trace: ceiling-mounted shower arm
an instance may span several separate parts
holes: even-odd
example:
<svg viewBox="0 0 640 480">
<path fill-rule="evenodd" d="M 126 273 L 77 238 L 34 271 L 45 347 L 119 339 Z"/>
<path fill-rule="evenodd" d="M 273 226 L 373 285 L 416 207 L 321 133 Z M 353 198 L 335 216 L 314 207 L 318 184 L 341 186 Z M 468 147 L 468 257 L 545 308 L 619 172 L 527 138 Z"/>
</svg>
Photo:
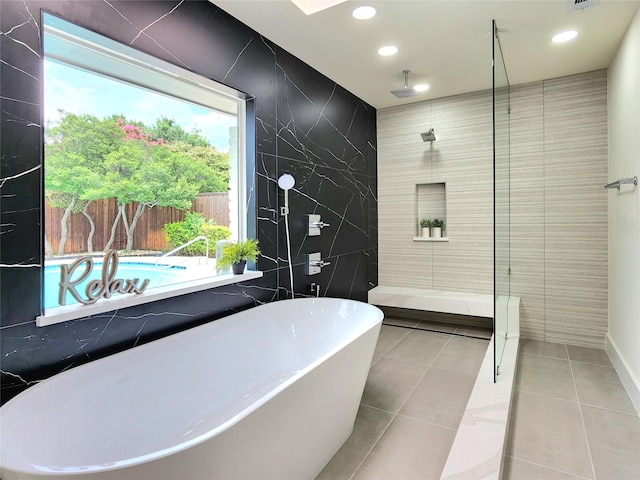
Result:
<svg viewBox="0 0 640 480">
<path fill-rule="evenodd" d="M 417 90 L 414 88 L 409 87 L 408 81 L 408 77 L 410 70 L 406 69 L 402 72 L 404 75 L 404 88 L 397 90 L 393 90 L 389 92 L 399 98 L 405 98 L 410 97 L 417 96 L 422 94 L 422 92 Z"/>
</svg>

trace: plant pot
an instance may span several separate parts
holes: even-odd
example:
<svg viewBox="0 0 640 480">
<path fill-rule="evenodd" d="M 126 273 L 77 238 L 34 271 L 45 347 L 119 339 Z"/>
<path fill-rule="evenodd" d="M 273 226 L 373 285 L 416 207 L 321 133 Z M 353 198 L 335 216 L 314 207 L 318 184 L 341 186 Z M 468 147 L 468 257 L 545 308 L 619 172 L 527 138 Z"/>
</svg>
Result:
<svg viewBox="0 0 640 480">
<path fill-rule="evenodd" d="M 424 237 L 429 238 L 430 236 L 430 228 L 428 227 L 422 227 L 421 230 L 421 236 Z"/>
<path fill-rule="evenodd" d="M 235 263 L 231 265 L 233 274 L 243 274 L 246 264 L 246 260 L 244 260 L 238 263 Z"/>
<path fill-rule="evenodd" d="M 441 238 L 442 236 L 442 228 L 440 227 L 432 227 L 431 230 L 431 236 L 434 238 Z"/>
</svg>

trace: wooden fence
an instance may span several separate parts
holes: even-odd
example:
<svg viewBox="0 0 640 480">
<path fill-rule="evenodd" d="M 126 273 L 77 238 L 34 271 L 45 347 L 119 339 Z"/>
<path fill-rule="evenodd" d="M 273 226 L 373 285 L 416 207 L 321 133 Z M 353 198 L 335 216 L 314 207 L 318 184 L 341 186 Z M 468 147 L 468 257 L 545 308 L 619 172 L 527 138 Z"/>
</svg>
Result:
<svg viewBox="0 0 640 480">
<path fill-rule="evenodd" d="M 202 213 L 205 218 L 214 220 L 219 225 L 229 226 L 229 198 L 227 192 L 200 193 L 188 212 L 169 207 L 161 207 L 145 208 L 134 232 L 134 250 L 161 250 L 169 248 L 162 229 L 166 223 L 181 221 L 189 211 Z M 109 239 L 113 222 L 117 215 L 118 210 L 115 198 L 92 202 L 87 209 L 95 224 L 95 231 L 93 239 L 93 251 L 101 251 Z M 90 232 L 90 223 L 81 212 L 70 216 L 67 223 L 68 231 L 64 253 L 87 253 L 87 239 Z M 64 212 L 62 208 L 53 208 L 46 200 L 44 213 L 46 237 L 52 248 L 53 252 L 57 252 L 61 236 L 61 222 Z M 117 226 L 115 238 L 112 248 L 122 250 L 126 248 L 127 237 L 121 219 Z M 132 220 L 137 204 L 131 204 L 126 207 L 127 219 Z"/>
</svg>

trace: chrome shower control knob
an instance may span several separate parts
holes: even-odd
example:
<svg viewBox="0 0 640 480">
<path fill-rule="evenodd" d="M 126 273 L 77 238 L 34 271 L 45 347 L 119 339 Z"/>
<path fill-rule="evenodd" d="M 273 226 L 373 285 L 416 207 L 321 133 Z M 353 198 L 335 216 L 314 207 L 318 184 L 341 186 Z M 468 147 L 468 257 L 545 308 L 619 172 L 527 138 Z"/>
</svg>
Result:
<svg viewBox="0 0 640 480">
<path fill-rule="evenodd" d="M 321 228 L 330 226 L 330 224 L 323 222 L 319 221 L 317 222 L 313 222 L 312 225 L 316 227 Z"/>
<path fill-rule="evenodd" d="M 307 254 L 306 259 L 305 273 L 308 275 L 313 275 L 317 274 L 321 272 L 322 267 L 330 265 L 330 262 L 322 260 L 320 251 L 315 253 Z"/>
<path fill-rule="evenodd" d="M 308 221 L 307 236 L 320 236 L 322 228 L 330 226 L 330 224 L 321 221 L 321 215 L 315 214 L 307 214 Z"/>
</svg>

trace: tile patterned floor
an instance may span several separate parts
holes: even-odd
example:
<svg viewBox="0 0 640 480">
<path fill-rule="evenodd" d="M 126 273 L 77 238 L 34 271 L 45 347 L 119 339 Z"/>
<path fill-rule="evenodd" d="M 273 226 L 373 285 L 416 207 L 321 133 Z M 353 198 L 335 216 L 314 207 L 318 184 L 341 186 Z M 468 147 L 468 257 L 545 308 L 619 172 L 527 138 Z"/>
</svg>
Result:
<svg viewBox="0 0 640 480">
<path fill-rule="evenodd" d="M 409 329 L 385 324 L 381 331 L 353 434 L 318 476 L 316 480 L 411 479 L 439 479 L 488 344 L 488 340 L 452 335 L 456 328 L 448 326 L 449 333 Z M 465 334 L 487 336 L 481 331 L 462 327 Z M 438 325 L 429 325 L 423 322 L 420 327 L 440 330 Z"/>
<path fill-rule="evenodd" d="M 318 476 L 316 480 L 371 480 L 439 479 L 488 343 L 483 339 L 454 335 L 457 327 L 462 335 L 486 336 L 486 332 L 472 328 L 419 324 L 420 328 L 439 331 L 411 330 L 403 326 L 415 326 L 413 320 L 385 319 L 375 353 L 353 434 Z M 585 479 L 602 480 L 640 480 L 640 421 L 606 353 L 600 350 L 521 339 L 519 360 L 503 476 L 505 480 Z"/>
<path fill-rule="evenodd" d="M 521 339 L 515 391 L 511 414 L 511 423 L 504 467 L 504 478 L 517 480 L 566 479 L 625 480 L 640 479 L 640 420 L 605 351 L 594 349 Z"/>
</svg>

